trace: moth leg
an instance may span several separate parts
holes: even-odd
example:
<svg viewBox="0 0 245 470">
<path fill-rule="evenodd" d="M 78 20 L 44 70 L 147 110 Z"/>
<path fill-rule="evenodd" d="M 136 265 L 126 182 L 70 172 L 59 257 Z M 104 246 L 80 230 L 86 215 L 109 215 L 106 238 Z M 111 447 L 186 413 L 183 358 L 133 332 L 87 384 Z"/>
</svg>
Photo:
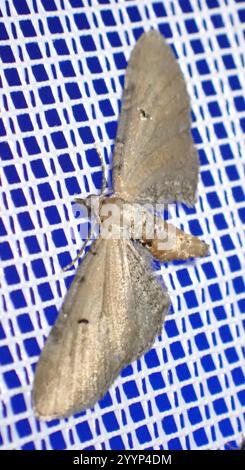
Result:
<svg viewBox="0 0 245 470">
<path fill-rule="evenodd" d="M 89 241 L 91 240 L 94 228 L 94 225 L 91 225 L 91 226 L 87 240 L 84 242 L 76 257 L 66 266 L 63 269 L 64 272 L 71 268 L 75 263 L 82 255 Z"/>
<path fill-rule="evenodd" d="M 101 221 L 100 220 L 100 214 L 99 216 L 101 206 L 102 204 L 102 198 L 100 198 L 99 201 L 99 213 L 97 213 L 97 211 L 93 212 L 94 217 L 91 222 L 91 226 L 89 232 L 87 240 L 84 242 L 76 257 L 66 266 L 63 269 L 64 272 L 71 268 L 75 263 L 82 255 L 88 243 L 91 239 L 96 225 L 96 223 L 100 226 Z M 90 217 L 91 215 L 91 201 L 90 196 L 84 200 L 77 198 L 76 197 L 76 202 L 86 205 L 90 212 Z M 94 251 L 93 247 L 91 247 L 92 253 L 95 254 L 97 253 Z M 87 201 L 87 205 L 86 204 L 86 200 Z"/>
<path fill-rule="evenodd" d="M 91 201 L 92 197 L 97 196 L 95 195 L 89 195 L 89 196 L 83 199 L 84 198 L 75 198 L 74 200 L 76 203 L 86 207 L 86 208 L 88 212 L 88 216 L 91 217 Z"/>
<path fill-rule="evenodd" d="M 99 157 L 101 163 L 102 173 L 102 181 L 101 194 L 103 194 L 106 188 L 107 184 L 105 168 L 105 165 L 98 145 L 96 144 L 95 143 L 95 148 Z"/>
</svg>

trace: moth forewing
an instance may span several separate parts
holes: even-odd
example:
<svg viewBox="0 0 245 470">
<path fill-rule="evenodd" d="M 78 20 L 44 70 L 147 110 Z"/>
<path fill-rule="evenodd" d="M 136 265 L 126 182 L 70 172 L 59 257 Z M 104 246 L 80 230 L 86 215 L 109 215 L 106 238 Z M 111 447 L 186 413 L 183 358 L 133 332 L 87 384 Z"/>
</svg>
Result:
<svg viewBox="0 0 245 470">
<path fill-rule="evenodd" d="M 120 116 L 113 160 L 113 184 L 114 192 L 127 201 L 144 203 L 169 202 L 179 200 L 192 205 L 195 201 L 198 178 L 199 162 L 190 131 L 191 124 L 190 115 L 190 104 L 185 82 L 180 68 L 170 48 L 160 33 L 156 31 L 151 31 L 142 35 L 133 50 L 127 68 Z"/>
<path fill-rule="evenodd" d="M 33 402 L 36 415 L 41 419 L 50 420 L 59 417 L 65 417 L 92 406 L 101 398 L 124 367 L 138 357 L 151 346 L 157 333 L 161 331 L 162 324 L 169 306 L 169 297 L 155 278 L 145 258 L 129 240 L 105 240 L 101 239 L 96 242 L 96 256 L 87 253 L 69 290 L 54 326 L 43 349 L 36 371 L 33 394 Z"/>
</svg>

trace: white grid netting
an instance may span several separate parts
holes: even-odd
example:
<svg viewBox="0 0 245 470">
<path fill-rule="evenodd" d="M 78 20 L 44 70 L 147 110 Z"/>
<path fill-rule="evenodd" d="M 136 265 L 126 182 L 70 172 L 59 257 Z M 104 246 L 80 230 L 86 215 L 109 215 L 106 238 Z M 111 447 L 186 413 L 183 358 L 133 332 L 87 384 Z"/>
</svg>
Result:
<svg viewBox="0 0 245 470">
<path fill-rule="evenodd" d="M 244 209 L 243 136 L 245 111 L 243 94 L 244 64 L 244 3 L 231 0 L 128 1 L 118 0 L 1 0 L 0 8 L 1 91 L 0 144 L 1 166 L 1 325 L 0 329 L 1 409 L 0 443 L 3 449 L 221 449 L 238 447 L 244 432 L 244 336 L 242 317 L 244 310 L 244 250 L 243 227 Z M 126 64 L 138 36 L 151 28 L 159 29 L 175 49 L 191 97 L 193 137 L 199 153 L 201 166 L 198 202 L 193 210 L 179 204 L 173 211 L 173 222 L 187 231 L 200 236 L 210 245 L 210 256 L 183 263 L 157 264 L 171 296 L 172 306 L 161 335 L 147 354 L 126 368 L 106 395 L 94 408 L 65 420 L 57 420 L 47 424 L 34 419 L 31 403 L 31 393 L 34 369 L 45 339 L 55 318 L 75 271 L 63 272 L 62 268 L 74 257 L 81 244 L 72 203 L 76 194 L 84 197 L 100 188 L 101 170 L 94 143 L 98 143 L 105 159 L 107 172 L 110 168 Z"/>
</svg>

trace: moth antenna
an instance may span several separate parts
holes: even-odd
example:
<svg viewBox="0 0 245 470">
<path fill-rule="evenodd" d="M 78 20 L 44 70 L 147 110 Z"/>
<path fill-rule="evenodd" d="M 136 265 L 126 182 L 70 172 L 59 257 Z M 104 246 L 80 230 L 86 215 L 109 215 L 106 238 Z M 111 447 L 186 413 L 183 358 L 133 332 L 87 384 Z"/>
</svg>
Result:
<svg viewBox="0 0 245 470">
<path fill-rule="evenodd" d="M 82 247 L 79 251 L 76 257 L 66 266 L 63 269 L 64 272 L 71 268 L 75 263 L 82 255 L 86 246 L 91 239 L 94 228 L 94 224 L 93 224 L 90 229 L 89 235 L 87 239 L 84 243 Z M 105 191 L 107 184 L 107 182 L 105 172 L 105 167 L 103 159 L 98 145 L 96 144 L 95 143 L 95 148 L 99 157 L 101 163 L 102 173 L 102 183 L 101 194 Z M 76 198 L 75 197 L 75 201 L 79 204 L 83 204 L 87 207 L 89 207 L 89 205 L 86 199 Z M 97 214 L 96 215 L 95 219 L 100 221 L 100 220 Z"/>
<path fill-rule="evenodd" d="M 99 157 L 101 163 L 102 173 L 102 183 L 101 194 L 105 191 L 107 184 L 105 168 L 104 160 L 103 160 L 101 152 L 98 145 L 96 144 L 95 143 L 95 148 Z"/>
</svg>

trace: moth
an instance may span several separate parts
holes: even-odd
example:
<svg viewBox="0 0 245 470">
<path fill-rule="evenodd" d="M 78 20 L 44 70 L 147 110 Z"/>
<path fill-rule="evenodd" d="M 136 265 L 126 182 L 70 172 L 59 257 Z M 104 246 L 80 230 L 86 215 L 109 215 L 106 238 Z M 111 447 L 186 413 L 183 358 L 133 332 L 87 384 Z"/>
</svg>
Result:
<svg viewBox="0 0 245 470">
<path fill-rule="evenodd" d="M 151 347 L 157 334 L 161 332 L 163 322 L 170 304 L 169 294 L 159 283 L 150 268 L 146 252 L 162 261 L 182 260 L 207 254 L 208 246 L 197 238 L 176 229 L 171 248 L 166 250 L 159 248 L 157 235 L 149 239 L 144 231 L 141 240 L 120 237 L 98 238 L 92 246 L 93 250 L 88 251 L 80 265 L 62 306 L 55 324 L 47 340 L 36 368 L 33 391 L 33 405 L 36 416 L 44 420 L 65 417 L 93 406 L 105 393 L 123 368 L 141 355 Z M 198 179 L 199 164 L 190 131 L 190 106 L 184 78 L 171 50 L 159 32 L 151 31 L 143 34 L 134 47 L 127 69 L 120 117 L 113 157 L 113 194 L 108 197 L 101 196 L 100 202 L 103 209 L 109 201 L 121 209 L 125 203 L 129 209 L 129 222 L 130 211 L 134 204 L 180 201 L 190 205 L 194 205 Z M 168 231 L 171 227 L 161 217 L 155 217 L 156 225 Z M 143 221 L 147 222 L 147 210 Z"/>
</svg>

